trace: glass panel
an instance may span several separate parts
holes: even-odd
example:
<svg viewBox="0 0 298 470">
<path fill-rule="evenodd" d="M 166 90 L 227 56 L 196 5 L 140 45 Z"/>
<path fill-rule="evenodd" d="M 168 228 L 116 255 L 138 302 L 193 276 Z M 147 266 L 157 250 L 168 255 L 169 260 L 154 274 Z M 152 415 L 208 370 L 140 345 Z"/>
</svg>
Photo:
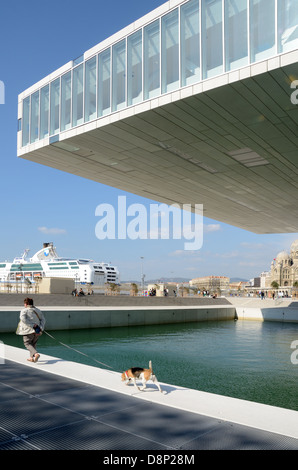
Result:
<svg viewBox="0 0 298 470">
<path fill-rule="evenodd" d="M 40 121 L 40 138 L 42 139 L 48 136 L 49 134 L 49 84 L 41 89 L 41 94 L 40 101 L 41 99 L 40 114 L 41 114 Z"/>
<path fill-rule="evenodd" d="M 124 40 L 117 44 L 113 48 L 113 56 L 112 77 L 113 75 L 112 84 L 112 111 L 118 110 L 124 107 L 126 103 L 126 95 L 125 91 L 126 87 L 126 44 L 125 40 Z"/>
<path fill-rule="evenodd" d="M 184 86 L 200 81 L 200 27 L 199 4 L 199 0 L 192 0 L 181 7 L 181 85 Z"/>
<path fill-rule="evenodd" d="M 83 70 L 83 64 L 73 69 L 73 78 L 72 101 L 72 126 L 76 126 L 83 123 L 83 74 L 84 68 Z"/>
<path fill-rule="evenodd" d="M 39 138 L 39 91 L 31 95 L 31 113 L 30 134 L 30 142 L 32 143 L 38 140 Z"/>
<path fill-rule="evenodd" d="M 96 118 L 96 78 L 97 80 L 96 73 L 96 56 L 85 63 L 85 122 Z"/>
<path fill-rule="evenodd" d="M 83 62 L 84 58 L 84 54 L 80 56 L 73 60 L 73 66 L 74 66 L 78 65 Z"/>
<path fill-rule="evenodd" d="M 275 54 L 275 0 L 250 0 L 250 21 L 251 43 L 251 62 L 263 60 Z"/>
<path fill-rule="evenodd" d="M 63 131 L 70 128 L 71 126 L 71 72 L 69 72 L 61 77 L 61 131 Z"/>
<path fill-rule="evenodd" d="M 203 71 L 203 78 L 211 77 L 219 74 L 223 72 L 223 58 L 222 17 L 222 0 L 202 0 L 202 39 Z"/>
<path fill-rule="evenodd" d="M 236 0 L 226 0 L 225 7 L 225 41 L 226 63 L 226 70 L 232 70 L 244 66 L 248 64 L 248 39 L 247 16 L 248 15 L 247 8 L 247 0 Z"/>
<path fill-rule="evenodd" d="M 128 92 L 127 105 L 131 105 L 140 102 L 142 99 L 142 29 L 134 34 L 128 37 L 127 43 L 128 53 L 128 61 L 127 65 L 128 75 Z"/>
<path fill-rule="evenodd" d="M 144 99 L 152 98 L 160 94 L 160 31 L 159 20 L 158 20 L 144 28 Z"/>
<path fill-rule="evenodd" d="M 108 113 L 111 111 L 110 94 L 111 94 L 110 87 L 111 79 L 110 48 L 102 53 L 98 57 L 98 117 L 99 117 Z"/>
<path fill-rule="evenodd" d="M 278 43 L 279 47 L 278 52 L 284 52 L 296 49 L 298 48 L 298 9 L 297 0 L 278 0 Z"/>
<path fill-rule="evenodd" d="M 22 146 L 24 146 L 28 145 L 29 141 L 30 123 L 30 96 L 23 100 L 23 105 L 22 126 Z"/>
<path fill-rule="evenodd" d="M 173 11 L 162 18 L 162 58 L 161 62 L 162 68 L 162 84 L 161 88 L 162 93 L 169 92 L 178 88 L 179 86 L 179 36 L 178 13 L 178 8 Z"/>
<path fill-rule="evenodd" d="M 52 135 L 58 133 L 60 128 L 59 122 L 60 102 L 60 78 L 51 83 L 50 90 L 51 95 L 50 98 L 50 135 Z"/>
</svg>

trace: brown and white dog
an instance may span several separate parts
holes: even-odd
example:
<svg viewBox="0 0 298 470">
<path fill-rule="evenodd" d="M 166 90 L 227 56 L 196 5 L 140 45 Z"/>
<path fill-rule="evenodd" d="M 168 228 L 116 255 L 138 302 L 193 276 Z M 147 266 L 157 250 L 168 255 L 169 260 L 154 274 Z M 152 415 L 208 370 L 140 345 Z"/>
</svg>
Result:
<svg viewBox="0 0 298 470">
<path fill-rule="evenodd" d="M 153 383 L 155 383 L 161 393 L 163 393 L 163 392 L 158 382 L 156 377 L 153 373 L 152 367 L 152 363 L 150 360 L 149 364 L 149 368 L 148 369 L 137 367 L 133 367 L 129 369 L 122 373 L 121 378 L 122 382 L 126 382 L 125 385 L 128 385 L 129 382 L 132 381 L 137 389 L 140 390 L 144 390 L 146 387 L 146 382 L 151 379 Z M 141 379 L 142 383 L 143 384 L 141 388 L 139 388 L 136 382 L 136 379 Z"/>
</svg>

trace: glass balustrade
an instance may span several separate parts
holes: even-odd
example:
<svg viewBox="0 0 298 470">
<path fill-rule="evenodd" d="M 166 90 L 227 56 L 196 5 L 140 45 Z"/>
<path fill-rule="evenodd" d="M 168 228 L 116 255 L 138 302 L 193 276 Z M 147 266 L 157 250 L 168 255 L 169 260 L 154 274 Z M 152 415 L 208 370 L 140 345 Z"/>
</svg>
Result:
<svg viewBox="0 0 298 470">
<path fill-rule="evenodd" d="M 185 2 L 102 51 L 84 61 L 84 55 L 72 62 L 72 69 L 42 87 L 23 99 L 20 129 L 22 133 L 21 145 L 25 146 L 38 140 L 57 135 L 72 128 L 126 108 L 201 81 L 298 48 L 298 0 L 190 0 Z"/>
</svg>

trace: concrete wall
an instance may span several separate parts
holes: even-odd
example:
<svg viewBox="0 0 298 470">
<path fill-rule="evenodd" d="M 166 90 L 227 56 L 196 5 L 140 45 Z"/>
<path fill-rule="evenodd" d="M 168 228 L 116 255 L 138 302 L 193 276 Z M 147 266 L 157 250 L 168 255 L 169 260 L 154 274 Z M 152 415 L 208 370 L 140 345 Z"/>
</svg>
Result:
<svg viewBox="0 0 298 470">
<path fill-rule="evenodd" d="M 43 278 L 39 283 L 39 293 L 42 294 L 71 294 L 75 287 L 75 283 L 73 279 L 63 278 Z"/>
<path fill-rule="evenodd" d="M 245 308 L 238 307 L 236 310 L 237 317 L 239 320 L 272 321 L 293 322 L 298 323 L 298 309 L 289 307 L 281 308 L 283 307 L 277 308 Z"/>
<path fill-rule="evenodd" d="M 249 298 L 251 297 L 242 298 L 232 297 L 228 299 L 236 307 L 236 314 L 239 320 L 275 321 L 288 322 L 298 322 L 298 302 L 290 298 L 278 299 L 275 300 L 269 299 L 262 300 L 258 298 Z"/>
<path fill-rule="evenodd" d="M 246 307 L 239 307 L 232 306 L 188 307 L 139 307 L 74 307 L 41 307 L 46 317 L 46 328 L 48 331 L 53 330 L 60 330 L 93 328 L 127 326 L 136 326 L 181 323 L 205 321 L 234 320 L 236 316 L 240 320 L 291 322 L 298 323 L 298 307 L 283 306 L 274 308 Z M 19 320 L 20 309 L 15 307 L 0 307 L 0 332 L 15 332 Z"/>
<path fill-rule="evenodd" d="M 86 328 L 114 327 L 123 326 L 136 326 L 193 322 L 199 321 L 232 320 L 235 318 L 235 307 L 222 307 L 200 308 L 189 307 L 175 308 L 122 308 L 98 308 L 94 307 L 70 308 L 64 307 L 52 308 L 48 307 L 42 309 L 46 317 L 46 327 L 47 331 L 54 330 L 81 329 Z M 2 307 L 0 310 L 0 332 L 15 332 L 19 319 L 20 310 L 13 307 Z"/>
</svg>

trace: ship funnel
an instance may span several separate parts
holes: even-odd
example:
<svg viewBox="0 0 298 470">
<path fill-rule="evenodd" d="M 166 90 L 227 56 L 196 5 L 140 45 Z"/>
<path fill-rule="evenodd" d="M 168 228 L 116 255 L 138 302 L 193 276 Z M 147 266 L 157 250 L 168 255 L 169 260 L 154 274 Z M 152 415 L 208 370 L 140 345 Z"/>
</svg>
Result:
<svg viewBox="0 0 298 470">
<path fill-rule="evenodd" d="M 31 259 L 33 261 L 47 260 L 55 258 L 58 258 L 58 256 L 52 242 L 48 243 L 43 243 L 43 248 L 36 253 Z"/>
</svg>

